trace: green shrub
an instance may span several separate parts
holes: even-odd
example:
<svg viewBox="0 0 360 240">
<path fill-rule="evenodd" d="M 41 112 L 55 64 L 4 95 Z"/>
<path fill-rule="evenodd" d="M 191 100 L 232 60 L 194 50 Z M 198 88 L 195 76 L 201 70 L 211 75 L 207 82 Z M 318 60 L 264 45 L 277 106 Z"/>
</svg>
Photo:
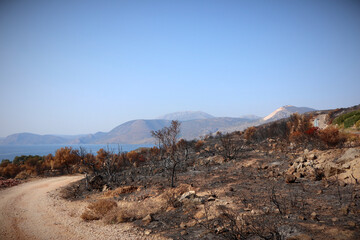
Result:
<svg viewBox="0 0 360 240">
<path fill-rule="evenodd" d="M 359 111 L 354 111 L 349 113 L 343 114 L 339 116 L 334 119 L 333 124 L 337 124 L 340 125 L 344 123 L 344 125 L 346 120 L 356 116 L 360 116 L 360 111 L 358 110 Z M 353 122 L 353 125 L 355 122 L 357 121 Z M 350 120 L 349 124 L 351 122 Z"/>
<path fill-rule="evenodd" d="M 359 130 L 360 130 L 360 120 L 359 120 L 355 123 L 355 127 Z"/>
<path fill-rule="evenodd" d="M 347 128 L 354 126 L 355 123 L 360 120 L 360 114 L 356 115 L 352 115 L 354 116 L 347 118 L 344 122 L 344 127 Z"/>
</svg>

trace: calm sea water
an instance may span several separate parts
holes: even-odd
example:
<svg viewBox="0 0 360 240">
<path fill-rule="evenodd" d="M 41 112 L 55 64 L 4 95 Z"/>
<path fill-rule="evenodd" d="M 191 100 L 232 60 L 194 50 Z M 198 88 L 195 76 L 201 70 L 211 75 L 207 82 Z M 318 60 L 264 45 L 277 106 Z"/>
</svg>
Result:
<svg viewBox="0 0 360 240">
<path fill-rule="evenodd" d="M 16 156 L 27 155 L 38 155 L 42 156 L 50 154 L 55 154 L 56 150 L 62 147 L 71 147 L 74 149 L 78 149 L 81 147 L 85 148 L 89 152 L 96 154 L 97 151 L 102 148 L 112 150 L 117 154 L 120 145 L 121 150 L 122 151 L 129 151 L 134 150 L 140 147 L 151 147 L 154 145 L 140 144 L 121 144 L 123 145 L 113 144 L 83 144 L 79 145 L 75 144 L 69 145 L 64 145 L 51 144 L 47 145 L 0 145 L 0 161 L 3 159 L 8 159 L 12 161 Z"/>
</svg>

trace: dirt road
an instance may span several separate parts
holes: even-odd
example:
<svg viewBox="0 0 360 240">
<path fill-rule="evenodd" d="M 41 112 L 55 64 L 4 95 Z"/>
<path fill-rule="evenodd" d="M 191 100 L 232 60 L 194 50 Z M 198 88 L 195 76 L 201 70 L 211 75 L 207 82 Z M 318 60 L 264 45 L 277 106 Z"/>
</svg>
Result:
<svg viewBox="0 0 360 240">
<path fill-rule="evenodd" d="M 60 177 L 42 179 L 26 183 L 1 191 L 0 192 L 0 240 L 15 239 L 113 239 L 145 239 L 145 237 L 140 235 L 132 230 L 130 225 L 105 225 L 100 222 L 92 222 L 90 223 L 82 221 L 79 216 L 86 206 L 86 203 L 81 201 L 73 202 L 69 202 L 59 198 L 56 194 L 55 190 L 72 182 L 81 179 L 83 176 L 64 176 Z"/>
</svg>

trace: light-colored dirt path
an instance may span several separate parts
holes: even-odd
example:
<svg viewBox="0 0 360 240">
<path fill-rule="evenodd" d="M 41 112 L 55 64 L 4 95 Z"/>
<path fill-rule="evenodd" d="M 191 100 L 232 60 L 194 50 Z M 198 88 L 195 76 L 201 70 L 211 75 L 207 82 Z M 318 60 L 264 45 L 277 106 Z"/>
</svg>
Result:
<svg viewBox="0 0 360 240">
<path fill-rule="evenodd" d="M 15 239 L 25 239 L 29 240 L 36 239 L 113 239 L 148 239 L 143 235 L 132 230 L 131 225 L 105 225 L 100 222 L 92 222 L 90 223 L 82 221 L 79 216 L 86 206 L 86 202 L 69 202 L 59 198 L 56 194 L 55 190 L 72 182 L 79 180 L 83 176 L 61 176 L 63 177 L 46 178 L 26 183 L 1 191 L 0 192 L 0 240 Z"/>
</svg>

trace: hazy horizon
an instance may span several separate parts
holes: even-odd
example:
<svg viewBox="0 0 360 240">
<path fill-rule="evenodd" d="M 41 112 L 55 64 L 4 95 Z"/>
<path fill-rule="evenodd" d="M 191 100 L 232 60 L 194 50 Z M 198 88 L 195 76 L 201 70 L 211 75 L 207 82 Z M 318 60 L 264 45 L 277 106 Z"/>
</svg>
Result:
<svg viewBox="0 0 360 240">
<path fill-rule="evenodd" d="M 46 1 L 6 1 L 0 1 L 0 138 L 11 134 L 25 132 L 40 134 L 73 135 L 93 133 L 100 131 L 106 132 L 120 124 L 135 119 L 152 119 L 165 114 L 181 111 L 202 111 L 217 117 L 237 117 L 251 114 L 263 117 L 280 107 L 286 105 L 324 109 L 353 106 L 360 103 L 360 2 L 324 0 L 312 1 L 197 1 Z"/>
</svg>

